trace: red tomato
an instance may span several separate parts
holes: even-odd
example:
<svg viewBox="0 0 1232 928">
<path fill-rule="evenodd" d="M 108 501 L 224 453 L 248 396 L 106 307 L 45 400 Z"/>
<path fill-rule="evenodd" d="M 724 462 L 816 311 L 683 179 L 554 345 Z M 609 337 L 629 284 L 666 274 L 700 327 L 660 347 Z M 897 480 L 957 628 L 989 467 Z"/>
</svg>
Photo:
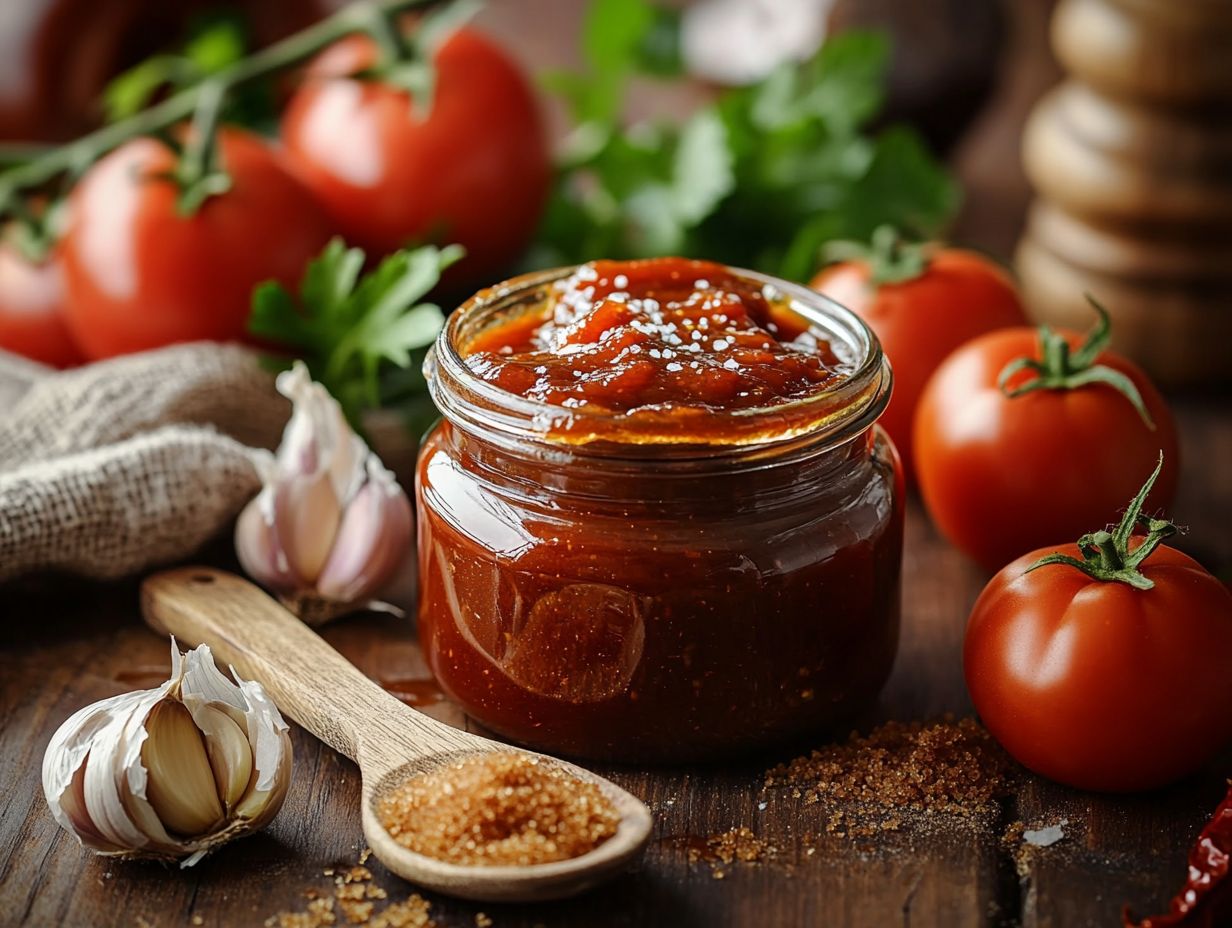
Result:
<svg viewBox="0 0 1232 928">
<path fill-rule="evenodd" d="M 1011 360 L 1039 356 L 1037 331 L 1027 327 L 990 333 L 973 340 L 950 355 L 928 383 L 920 399 L 914 425 L 914 451 L 919 489 L 936 526 L 949 540 L 991 572 L 1029 550 L 1066 538 L 1076 538 L 1091 527 L 1104 524 L 1137 490 L 1143 473 L 1150 471 L 1162 449 L 1167 463 L 1148 503 L 1154 506 L 1167 506 L 1175 491 L 1178 454 L 1174 422 L 1160 394 L 1138 367 L 1112 352 L 1102 352 L 1095 361 L 1127 376 L 1136 387 L 1155 426 L 1149 428 L 1127 396 L 1103 382 L 1070 389 L 1038 389 L 1010 399 L 998 386 L 998 377 Z M 1031 378 L 1024 370 L 1006 384 L 1013 389 Z M 1075 347 L 1081 338 L 1069 332 L 1064 337 Z"/>
<path fill-rule="evenodd" d="M 0 348 L 55 367 L 66 367 L 80 363 L 84 358 L 72 339 L 64 317 L 64 291 L 63 272 L 59 261 L 53 256 L 40 263 L 32 263 L 13 245 L 4 242 L 0 247 Z"/>
<path fill-rule="evenodd" d="M 374 63 L 374 44 L 365 37 L 351 37 L 327 49 L 310 68 L 306 82 L 291 100 L 282 121 L 282 136 L 293 161 L 348 240 L 374 255 L 386 254 L 418 240 L 462 243 L 468 254 L 457 267 L 471 282 L 492 283 L 531 241 L 546 195 L 551 170 L 544 128 L 532 90 L 515 64 L 496 46 L 473 30 L 461 29 L 445 43 L 435 58 L 436 84 L 429 113 L 423 114 L 406 91 L 381 82 L 350 79 L 345 76 Z"/>
<path fill-rule="evenodd" d="M 894 371 L 893 396 L 880 421 L 899 449 L 909 481 L 914 475 L 911 432 L 915 408 L 929 376 L 954 349 L 977 336 L 996 329 L 1024 325 L 1027 321 L 1011 277 L 991 260 L 972 252 L 947 248 L 932 253 L 921 275 L 896 283 L 871 284 L 872 271 L 868 260 L 845 261 L 821 270 L 810 286 L 858 314 L 876 334 Z"/>
<path fill-rule="evenodd" d="M 1038 773 L 1071 786 L 1102 791 L 1133 791 L 1159 787 L 1195 771 L 1232 738 L 1232 592 L 1186 555 L 1168 547 L 1157 548 L 1139 568 L 1155 587 L 1144 591 L 1122 582 L 1095 580 L 1072 566 L 1052 563 L 1027 573 L 1027 568 L 1054 550 L 1081 559 L 1077 544 L 1040 549 L 1015 560 L 994 577 L 977 600 L 967 630 L 964 649 L 965 678 L 975 706 L 987 728 L 1017 760 Z M 1093 486 L 1101 479 L 1094 468 L 1087 477 Z"/>
<path fill-rule="evenodd" d="M 298 282 L 308 261 L 323 247 L 330 235 L 329 221 L 305 187 L 286 170 L 274 151 L 256 135 L 226 128 L 219 134 L 221 165 L 232 177 L 231 189 L 207 199 L 191 217 L 177 213 L 178 186 L 164 176 L 175 167 L 175 155 L 165 143 L 145 137 L 129 142 L 102 159 L 88 171 L 71 195 L 67 230 L 62 249 L 69 298 L 67 317 L 78 342 L 89 357 L 96 359 L 198 339 L 229 340 L 245 338 L 252 288 L 270 278 L 290 285 Z"/>
</svg>

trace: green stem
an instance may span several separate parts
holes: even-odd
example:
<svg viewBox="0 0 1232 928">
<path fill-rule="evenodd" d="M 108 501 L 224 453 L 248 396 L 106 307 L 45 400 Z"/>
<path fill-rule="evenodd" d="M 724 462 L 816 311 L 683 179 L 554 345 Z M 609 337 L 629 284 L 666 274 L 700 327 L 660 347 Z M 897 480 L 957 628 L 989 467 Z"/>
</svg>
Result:
<svg viewBox="0 0 1232 928">
<path fill-rule="evenodd" d="M 6 142 L 0 144 L 0 168 L 7 168 L 23 165 L 45 156 L 54 150 L 55 146 L 36 142 Z"/>
<path fill-rule="evenodd" d="M 67 171 L 81 170 L 108 152 L 135 137 L 153 134 L 187 118 L 196 110 L 203 85 L 185 90 L 129 118 L 109 125 L 20 165 L 0 172 L 0 215 L 9 214 L 13 198 L 22 191 L 39 186 Z M 300 63 L 346 35 L 370 30 L 375 10 L 387 17 L 402 11 L 429 6 L 439 0 L 371 0 L 346 7 L 327 19 L 252 55 L 217 73 L 212 80 L 225 91 Z"/>
<path fill-rule="evenodd" d="M 230 190 L 231 178 L 218 164 L 218 127 L 227 88 L 213 80 L 203 83 L 192 126 L 176 169 L 175 180 L 181 191 L 176 205 L 181 216 L 192 216 L 209 197 Z"/>
<path fill-rule="evenodd" d="M 366 7 L 368 20 L 365 31 L 371 36 L 378 49 L 379 54 L 377 68 L 391 67 L 406 56 L 406 46 L 392 13 L 379 7 Z"/>
<path fill-rule="evenodd" d="M 1139 567 L 1159 546 L 1163 541 L 1177 533 L 1176 526 L 1164 519 L 1154 519 L 1142 515 L 1142 508 L 1162 469 L 1164 456 L 1161 452 L 1157 466 L 1129 505 L 1113 533 L 1103 530 L 1082 537 L 1077 543 L 1081 554 L 1081 559 L 1057 552 L 1045 556 L 1028 568 L 1027 573 L 1048 565 L 1062 565 L 1076 568 L 1093 579 L 1104 582 L 1121 582 L 1141 590 L 1153 589 L 1154 582 L 1140 571 Z M 1146 529 L 1146 538 L 1131 552 L 1130 544 L 1136 527 Z"/>
<path fill-rule="evenodd" d="M 1016 398 L 1037 390 L 1072 390 L 1089 385 L 1102 384 L 1117 390 L 1129 400 L 1148 428 L 1154 430 L 1155 425 L 1136 385 L 1127 375 L 1109 366 L 1094 363 L 1109 342 L 1111 329 L 1110 316 L 1102 305 L 1087 293 L 1086 298 L 1099 315 L 1097 323 L 1077 349 L 1072 351 L 1068 339 L 1046 326 L 1039 327 L 1039 359 L 1024 357 L 1014 359 L 1003 368 L 998 377 L 998 386 L 1007 398 Z M 1009 381 L 1025 369 L 1036 375 L 1015 387 L 1009 387 Z"/>
<path fill-rule="evenodd" d="M 932 246 L 927 243 L 910 242 L 893 226 L 881 225 L 873 233 L 870 244 L 856 241 L 833 241 L 822 248 L 822 258 L 825 263 L 855 260 L 867 262 L 870 272 L 870 284 L 875 287 L 906 282 L 922 276 L 927 269 Z"/>
</svg>

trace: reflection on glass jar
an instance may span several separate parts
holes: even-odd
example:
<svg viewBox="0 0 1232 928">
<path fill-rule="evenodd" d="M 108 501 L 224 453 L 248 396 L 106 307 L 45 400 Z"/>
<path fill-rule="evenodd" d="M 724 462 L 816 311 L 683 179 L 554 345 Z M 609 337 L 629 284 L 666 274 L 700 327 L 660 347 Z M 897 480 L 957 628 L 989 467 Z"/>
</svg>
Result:
<svg viewBox="0 0 1232 928">
<path fill-rule="evenodd" d="M 873 424 L 888 398 L 889 375 L 875 340 L 854 316 L 814 294 L 749 274 L 788 293 L 796 310 L 851 357 L 849 372 L 830 391 L 831 409 L 823 421 L 781 440 L 672 447 L 601 442 L 567 445 L 544 434 L 531 407 L 516 397 L 494 401 L 470 376 L 458 349 L 479 329 L 535 303 L 562 271 L 520 279 L 481 294 L 454 315 L 426 369 L 445 418 L 425 440 L 418 471 L 421 588 L 420 635 L 429 664 L 445 690 L 479 721 L 509 738 L 547 751 L 622 761 L 676 761 L 729 755 L 828 728 L 871 702 L 890 671 L 897 646 L 902 529 L 901 488 L 893 448 Z"/>
</svg>

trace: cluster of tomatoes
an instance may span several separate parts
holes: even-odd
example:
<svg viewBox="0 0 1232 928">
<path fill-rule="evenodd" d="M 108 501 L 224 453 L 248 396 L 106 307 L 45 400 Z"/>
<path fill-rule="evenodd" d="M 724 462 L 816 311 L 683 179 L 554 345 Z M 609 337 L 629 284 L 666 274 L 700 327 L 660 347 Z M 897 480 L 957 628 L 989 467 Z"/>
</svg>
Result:
<svg viewBox="0 0 1232 928">
<path fill-rule="evenodd" d="M 1012 280 L 994 264 L 974 253 L 934 247 L 909 274 L 877 284 L 875 259 L 846 261 L 821 271 L 811 285 L 857 312 L 878 335 L 895 374 L 894 394 L 883 420 L 939 532 L 989 571 L 997 571 L 975 604 L 964 642 L 964 669 L 971 698 L 984 723 L 1017 760 L 1045 776 L 1081 788 L 1123 792 L 1157 787 L 1194 772 L 1232 739 L 1232 592 L 1194 560 L 1160 542 L 1176 531 L 1172 524 L 1147 516 L 1169 503 L 1177 485 L 1178 437 L 1170 411 L 1143 371 L 1089 337 L 1029 328 Z M 1128 504 L 1130 508 L 1115 531 L 1102 531 Z"/>
<path fill-rule="evenodd" d="M 429 106 L 399 87 L 364 75 L 376 56 L 370 39 L 354 35 L 325 50 L 308 68 L 283 113 L 277 141 L 227 126 L 217 135 L 219 165 L 230 182 L 189 215 L 181 208 L 175 178 L 177 155 L 163 140 L 142 136 L 119 146 L 87 169 L 68 198 L 62 235 L 47 257 L 34 260 L 9 241 L 0 244 L 0 347 L 58 367 L 195 339 L 231 340 L 245 337 L 252 287 L 269 279 L 291 286 L 331 236 L 339 234 L 375 258 L 416 242 L 446 240 L 463 244 L 468 254 L 456 271 L 458 285 L 490 282 L 523 251 L 533 234 L 551 177 L 548 149 L 534 93 L 520 69 L 498 48 L 473 30 L 460 29 L 441 46 L 434 59 L 435 78 Z"/>
</svg>

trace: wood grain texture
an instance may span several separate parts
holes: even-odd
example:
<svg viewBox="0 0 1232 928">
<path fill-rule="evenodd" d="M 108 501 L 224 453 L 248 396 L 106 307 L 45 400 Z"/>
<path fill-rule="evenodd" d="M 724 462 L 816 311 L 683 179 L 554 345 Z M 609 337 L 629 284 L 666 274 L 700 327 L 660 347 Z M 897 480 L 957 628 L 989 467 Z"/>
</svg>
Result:
<svg viewBox="0 0 1232 928">
<path fill-rule="evenodd" d="M 458 729 L 409 708 L 364 674 L 311 629 L 253 583 L 235 574 L 199 564 L 159 571 L 141 582 L 141 615 L 155 632 L 172 635 L 186 647 L 209 644 L 218 663 L 230 667 L 244 679 L 258 681 L 284 714 L 325 744 L 358 764 L 361 777 L 360 814 L 364 838 L 377 858 L 392 872 L 414 884 L 470 900 L 522 902 L 564 898 L 581 892 L 624 870 L 644 850 L 652 823 L 649 810 L 634 796 L 583 769 L 571 768 L 574 775 L 598 785 L 620 818 L 616 832 L 596 849 L 580 856 L 529 867 L 506 866 L 468 867 L 421 855 L 401 846 L 379 821 L 375 809 L 382 796 L 412 777 L 463 757 L 508 750 L 502 743 Z"/>
<path fill-rule="evenodd" d="M 930 926 L 941 928 L 1013 925 L 1035 928 L 1113 925 L 1123 903 L 1144 911 L 1162 906 L 1182 876 L 1186 849 L 1218 797 L 1224 767 L 1163 793 L 1129 798 L 1098 797 L 1029 779 L 991 828 L 929 835 L 908 830 L 858 842 L 825 834 L 826 809 L 761 786 L 765 769 L 792 751 L 731 766 L 650 770 L 603 768 L 598 771 L 645 800 L 655 815 L 653 842 L 640 869 L 574 901 L 525 907 L 468 904 L 432 896 L 434 914 L 442 928 L 472 926 L 479 910 L 506 928 L 589 926 Z M 303 907 L 305 890 L 329 888 L 322 869 L 354 862 L 363 844 L 359 819 L 360 779 L 355 766 L 295 727 L 296 768 L 287 804 L 270 828 L 183 872 L 148 863 L 119 863 L 89 856 L 54 825 L 42 799 L 37 770 L 50 733 L 74 708 L 105 695 L 157 682 L 168 669 L 165 641 L 141 625 L 136 585 L 104 587 L 62 582 L 0 593 L 0 909 L 0 924 L 134 926 L 139 917 L 164 928 L 189 924 L 195 914 L 207 925 L 258 925 L 276 911 Z M 869 720 L 970 712 L 959 668 L 964 618 L 985 577 L 937 537 L 914 503 L 909 514 L 902 646 L 896 670 Z M 1177 520 L 1190 528 L 1179 544 L 1217 570 L 1232 565 L 1232 471 L 1216 462 L 1232 461 L 1232 420 L 1223 401 L 1179 403 L 1185 458 Z M 427 678 L 407 621 L 385 616 L 360 616 L 325 630 L 325 637 L 369 676 L 387 680 Z M 721 880 L 706 861 L 688 861 L 689 839 L 716 833 L 744 824 L 779 850 L 768 862 L 724 866 Z M 1017 855 L 1001 846 L 1000 831 L 1012 819 L 1043 827 L 1065 818 L 1067 838 L 1053 847 Z M 372 861 L 376 881 L 396 897 L 412 889 Z M 463 727 L 466 720 L 443 701 L 427 708 L 433 716 Z"/>
<path fill-rule="evenodd" d="M 927 837 L 904 832 L 861 844 L 825 835 L 822 810 L 761 787 L 762 773 L 786 753 L 727 767 L 656 770 L 600 769 L 649 804 L 656 818 L 651 848 L 640 869 L 576 901 L 532 908 L 467 905 L 432 896 L 433 914 L 442 928 L 470 928 L 481 910 L 500 928 L 776 926 L 1084 928 L 1115 925 L 1123 902 L 1142 910 L 1161 908 L 1182 878 L 1186 848 L 1215 803 L 1221 769 L 1165 793 L 1127 799 L 1101 798 L 1030 780 L 1002 815 L 1035 826 L 1070 819 L 1066 840 L 1023 858 L 1021 880 L 1014 855 L 1001 847 L 996 830 Z M 362 845 L 358 808 L 361 782 L 355 766 L 295 727 L 296 767 L 287 804 L 270 828 L 185 873 L 148 863 L 120 864 L 89 856 L 53 824 L 41 794 L 37 769 L 50 734 L 75 708 L 103 696 L 161 681 L 169 668 L 165 643 L 141 625 L 136 585 L 93 586 L 57 580 L 26 589 L 0 588 L 0 925 L 133 927 L 141 919 L 160 928 L 193 924 L 257 926 L 278 910 L 302 908 L 305 890 L 330 887 L 322 869 L 355 862 Z M 872 718 L 918 718 L 971 711 L 959 666 L 964 620 L 985 576 L 937 538 L 915 504 L 907 525 L 903 635 L 898 663 Z M 1017 237 L 1029 192 L 1017 156 L 1022 116 L 1040 91 L 1056 78 L 1045 48 L 1048 3 L 1015 0 L 1013 47 L 995 102 L 956 156 L 969 195 L 955 237 L 1007 257 Z M 1213 568 L 1232 569 L 1232 417 L 1226 400 L 1178 402 L 1185 457 L 1177 520 L 1190 527 L 1178 544 Z M 325 630 L 325 637 L 368 676 L 388 681 L 424 680 L 428 674 L 406 621 L 375 615 L 352 618 Z M 576 27 L 576 4 L 547 0 L 495 3 L 490 22 L 522 39 L 530 61 L 555 66 Z M 772 862 L 730 866 L 720 881 L 706 862 L 689 863 L 685 840 L 744 824 L 781 849 Z M 460 728 L 475 728 L 448 702 L 433 702 L 427 712 Z M 376 866 L 375 881 L 395 897 L 412 888 Z"/>
</svg>

